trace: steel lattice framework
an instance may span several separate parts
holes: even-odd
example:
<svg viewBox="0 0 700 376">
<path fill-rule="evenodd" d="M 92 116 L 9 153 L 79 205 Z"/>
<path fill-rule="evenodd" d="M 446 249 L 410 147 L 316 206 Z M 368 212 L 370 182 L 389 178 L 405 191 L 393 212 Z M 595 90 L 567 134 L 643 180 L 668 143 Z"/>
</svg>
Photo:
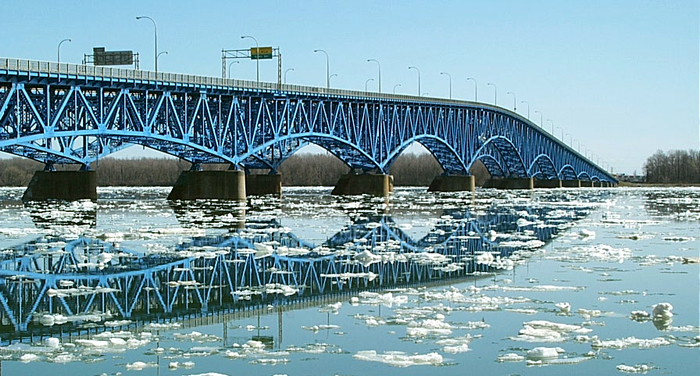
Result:
<svg viewBox="0 0 700 376">
<path fill-rule="evenodd" d="M 248 222 L 246 227 L 227 234 L 194 238 L 167 251 L 147 254 L 129 250 L 101 240 L 84 237 L 70 240 L 47 236 L 4 250 L 0 259 L 0 332 L 23 332 L 35 327 L 71 322 L 68 326 L 109 319 L 135 319 L 146 321 L 198 312 L 224 310 L 236 305 L 299 299 L 351 289 L 387 288 L 413 283 L 420 283 L 492 270 L 498 265 L 475 261 L 476 256 L 485 252 L 504 259 L 516 251 L 529 248 L 522 244 L 514 245 L 509 236 L 518 235 L 546 242 L 558 232 L 560 224 L 579 219 L 587 214 L 588 207 L 572 208 L 566 216 L 558 219 L 549 214 L 553 207 L 534 208 L 515 206 L 491 209 L 478 217 L 456 211 L 442 215 L 442 221 L 423 238 L 414 241 L 388 216 L 365 217 L 356 220 L 319 247 L 300 239 L 274 221 Z M 490 238 L 491 231 L 509 235 L 502 238 Z"/>
<path fill-rule="evenodd" d="M 503 108 L 474 102 L 315 88 L 214 78 L 7 59 L 0 59 L 0 150 L 46 163 L 48 169 L 55 163 L 76 163 L 85 166 L 116 151 L 135 144 L 146 146 L 190 161 L 196 166 L 209 163 L 230 163 L 237 168 L 276 170 L 282 162 L 303 146 L 313 142 L 328 150 L 354 169 L 386 173 L 400 153 L 416 141 L 432 153 L 448 174 L 466 174 L 477 160 L 482 161 L 493 177 L 534 177 L 540 179 L 593 180 L 617 182 L 610 174 L 527 119 Z"/>
</svg>

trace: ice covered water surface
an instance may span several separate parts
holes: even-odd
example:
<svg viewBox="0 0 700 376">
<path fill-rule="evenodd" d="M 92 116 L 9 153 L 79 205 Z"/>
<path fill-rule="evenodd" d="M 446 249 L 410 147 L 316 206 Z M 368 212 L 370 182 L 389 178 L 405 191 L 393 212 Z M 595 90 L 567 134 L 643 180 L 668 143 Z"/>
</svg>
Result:
<svg viewBox="0 0 700 376">
<path fill-rule="evenodd" d="M 495 266 L 464 281 L 453 281 L 444 286 L 408 286 L 384 291 L 356 292 L 337 299 L 295 308 L 266 303 L 259 317 L 255 312 L 213 323 L 211 318 L 128 326 L 122 333 L 117 326 L 128 325 L 126 318 L 97 316 L 85 324 L 104 327 L 110 333 L 71 340 L 63 338 L 0 347 L 4 371 L 9 374 L 46 374 L 57 361 L 72 375 L 162 372 L 184 375 L 280 374 L 379 374 L 421 375 L 432 371 L 447 375 L 461 375 L 471 368 L 485 375 L 519 374 L 527 375 L 655 373 L 682 375 L 698 367 L 698 264 L 682 260 L 697 257 L 700 190 L 628 190 L 560 190 L 529 192 L 478 192 L 474 194 L 428 194 L 418 190 L 398 190 L 396 201 L 365 197 L 333 198 L 324 189 L 297 189 L 287 190 L 281 199 L 252 198 L 242 206 L 206 203 L 176 207 L 162 200 L 168 191 L 112 189 L 93 207 L 82 204 L 74 207 L 33 210 L 35 221 L 21 205 L 5 206 L 3 214 L 19 220 L 0 219 L 2 244 L 20 244 L 26 236 L 40 236 L 49 233 L 76 237 L 85 234 L 152 254 L 185 256 L 173 251 L 173 246 L 197 237 L 224 234 L 237 229 L 242 218 L 248 223 L 279 220 L 280 228 L 245 228 L 250 236 L 270 236 L 274 239 L 249 250 L 252 257 L 274 254 L 280 234 L 292 234 L 311 241 L 319 254 L 335 251 L 321 244 L 350 224 L 363 220 L 369 230 L 383 229 L 387 213 L 396 224 L 391 231 L 401 231 L 414 239 L 443 239 L 456 227 L 470 222 L 454 211 L 466 207 L 474 218 L 498 210 L 511 218 L 513 229 L 494 223 L 491 228 L 477 229 L 456 241 L 466 243 L 482 234 L 494 251 L 478 258 L 479 264 Z M 400 254 L 389 241 L 373 246 L 374 239 L 355 231 L 347 240 L 357 246 L 358 262 L 364 255 L 371 266 L 376 258 L 397 260 Z M 74 293 L 82 284 L 67 280 L 56 285 L 54 299 L 89 299 L 96 286 Z M 543 231 L 544 221 L 553 221 L 559 231 L 554 239 L 540 244 L 533 241 L 537 231 Z M 53 318 L 53 329 L 74 321 L 75 314 L 40 312 L 40 317 Z M 359 267 L 350 274 L 324 270 L 340 282 L 371 275 Z M 520 257 L 510 264 L 496 252 L 496 245 L 517 248 Z M 305 255 L 303 247 L 285 246 L 277 251 L 285 255 Z M 289 290 L 284 284 L 270 284 L 268 290 L 283 298 Z M 66 213 L 74 220 L 87 217 L 87 225 L 53 221 Z M 202 287 L 171 280 L 194 297 Z M 219 250 L 203 247 L 188 250 L 188 256 L 212 254 Z M 238 285 L 237 293 L 249 292 L 252 300 L 260 292 Z M 436 257 L 424 257 L 429 266 L 444 267 Z M 115 263 L 104 256 L 81 262 Z M 25 277 L 6 281 L 8 285 L 27 282 Z M 270 272 L 280 276 L 285 271 L 269 267 Z M 208 269 L 192 269 L 192 273 L 208 273 Z M 89 222 L 94 208 L 96 222 Z M 356 252 L 347 246 L 341 252 Z"/>
</svg>

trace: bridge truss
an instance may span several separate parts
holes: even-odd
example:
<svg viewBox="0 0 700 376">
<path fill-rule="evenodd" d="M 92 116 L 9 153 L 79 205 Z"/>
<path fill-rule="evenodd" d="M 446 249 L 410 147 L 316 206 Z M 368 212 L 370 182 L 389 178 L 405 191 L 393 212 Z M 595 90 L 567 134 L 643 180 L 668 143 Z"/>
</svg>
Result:
<svg viewBox="0 0 700 376">
<path fill-rule="evenodd" d="M 615 178 L 579 153 L 520 115 L 499 107 L 478 103 L 432 98 L 370 93 L 182 75 L 7 59 L 0 59 L 0 151 L 41 161 L 49 168 L 56 163 L 80 164 L 87 167 L 100 158 L 132 145 L 143 145 L 192 162 L 195 166 L 212 163 L 229 163 L 237 168 L 276 170 L 281 163 L 303 146 L 313 143 L 325 148 L 355 170 L 387 173 L 398 155 L 416 141 L 432 152 L 447 174 L 467 174 L 475 161 L 481 161 L 493 177 L 534 177 L 539 179 L 592 180 L 616 182 Z"/>
<path fill-rule="evenodd" d="M 560 220 L 551 214 L 552 207 L 514 207 L 494 208 L 477 217 L 455 211 L 442 216 L 442 221 L 423 238 L 414 241 L 388 216 L 359 218 L 321 245 L 315 246 L 300 239 L 273 221 L 248 222 L 245 228 L 232 231 L 227 234 L 194 238 L 170 249 L 147 253 L 131 251 L 105 241 L 84 237 L 68 240 L 47 236 L 4 250 L 0 258 L 0 333 L 4 337 L 56 325 L 68 332 L 90 323 L 117 320 L 157 321 L 161 318 L 178 317 L 198 312 L 212 312 L 250 305 L 276 303 L 347 290 L 356 291 L 372 288 L 390 288 L 490 271 L 504 267 L 500 263 L 515 252 L 539 247 L 556 235 L 561 225 L 583 217 L 589 208 L 573 208 Z M 540 242 L 530 245 L 512 242 L 514 238 Z M 491 255 L 480 262 L 479 255 Z"/>
</svg>

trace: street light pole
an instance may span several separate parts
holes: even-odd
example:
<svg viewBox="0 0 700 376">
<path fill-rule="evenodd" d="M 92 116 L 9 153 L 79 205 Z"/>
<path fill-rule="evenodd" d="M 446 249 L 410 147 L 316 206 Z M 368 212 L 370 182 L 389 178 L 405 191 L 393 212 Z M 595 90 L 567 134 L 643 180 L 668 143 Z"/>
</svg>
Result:
<svg viewBox="0 0 700 376">
<path fill-rule="evenodd" d="M 530 107 L 529 102 L 525 101 L 521 101 L 521 103 L 523 103 L 527 104 L 527 117 L 529 121 L 530 113 Z"/>
<path fill-rule="evenodd" d="M 255 41 L 256 47 L 257 56 L 256 61 L 256 80 L 259 84 L 260 79 L 259 76 L 259 66 L 260 56 L 259 44 L 257 40 L 257 39 L 252 36 L 241 36 L 241 39 L 249 38 Z"/>
<path fill-rule="evenodd" d="M 449 73 L 445 72 L 442 72 L 439 74 L 443 75 L 447 75 L 449 80 L 449 98 L 452 99 L 452 84 L 451 75 Z"/>
<path fill-rule="evenodd" d="M 399 83 L 397 84 L 395 84 L 393 88 L 393 94 L 396 94 L 396 88 L 402 85 Z"/>
<path fill-rule="evenodd" d="M 339 75 L 335 73 L 334 73 L 335 74 L 331 74 L 329 77 L 329 83 L 330 81 L 333 77 L 335 77 Z"/>
<path fill-rule="evenodd" d="M 156 21 L 152 18 L 148 16 L 137 16 L 136 19 L 138 20 L 143 19 L 147 19 L 151 21 L 153 23 L 154 27 L 154 56 L 155 62 L 154 60 L 155 71 L 157 74 L 158 70 L 158 62 L 157 64 L 158 56 L 158 47 L 157 26 Z"/>
<path fill-rule="evenodd" d="M 233 60 L 235 61 L 230 62 L 228 66 L 228 78 L 230 78 L 231 74 L 231 68 L 232 64 L 236 63 L 240 63 L 239 62 L 238 60 Z"/>
<path fill-rule="evenodd" d="M 494 88 L 494 105 L 498 106 L 497 105 L 497 88 L 495 84 L 491 83 L 487 83 L 487 85 L 492 85 Z"/>
<path fill-rule="evenodd" d="M 543 117 L 542 113 L 538 110 L 533 111 L 540 114 L 540 128 L 543 128 Z"/>
<path fill-rule="evenodd" d="M 73 41 L 69 38 L 68 38 L 61 40 L 58 45 L 57 52 L 57 62 L 60 63 L 60 51 L 61 45 L 65 42 L 71 42 Z"/>
<path fill-rule="evenodd" d="M 169 51 L 161 51 L 161 53 L 160 51 L 156 57 L 156 59 L 157 61 L 162 54 L 166 54 L 167 56 L 168 52 Z"/>
<path fill-rule="evenodd" d="M 315 53 L 321 52 L 325 54 L 326 58 L 326 64 L 327 88 L 330 88 L 330 84 L 329 65 L 329 57 L 328 53 L 324 50 L 320 49 L 315 49 L 314 52 Z"/>
<path fill-rule="evenodd" d="M 564 134 L 569 136 L 569 146 L 573 147 L 572 137 L 571 134 L 568 133 Z"/>
<path fill-rule="evenodd" d="M 562 127 L 556 127 L 556 128 L 561 130 L 561 139 L 560 139 L 563 143 L 564 141 L 564 132 Z"/>
<path fill-rule="evenodd" d="M 381 95 L 382 90 L 381 87 L 381 66 L 378 60 L 374 59 L 369 59 L 366 61 L 371 62 L 376 62 L 378 66 L 378 91 Z"/>
<path fill-rule="evenodd" d="M 420 71 L 417 67 L 413 66 L 409 66 L 408 69 L 414 69 L 417 71 L 418 77 L 418 96 L 421 96 L 421 84 Z"/>
<path fill-rule="evenodd" d="M 368 82 L 373 81 L 375 80 L 372 78 L 370 78 L 366 80 L 365 85 L 365 92 L 369 91 L 368 90 Z"/>
<path fill-rule="evenodd" d="M 475 84 L 474 89 L 475 96 L 474 101 L 477 102 L 478 102 L 478 98 L 477 93 L 478 95 L 477 88 L 477 83 L 476 79 L 472 78 L 473 77 L 468 77 L 467 80 L 473 80 Z"/>
<path fill-rule="evenodd" d="M 509 94 L 513 95 L 514 111 L 514 112 L 517 111 L 516 102 L 516 94 L 514 92 L 508 91 L 507 94 Z"/>
<path fill-rule="evenodd" d="M 294 68 L 289 68 L 285 70 L 284 75 L 284 82 L 286 85 L 287 78 L 286 80 L 287 74 L 287 72 L 292 71 L 294 71 Z"/>
<path fill-rule="evenodd" d="M 552 131 L 551 133 L 553 137 L 554 135 L 554 123 L 551 119 L 547 119 L 547 121 L 551 122 L 552 126 Z"/>
</svg>

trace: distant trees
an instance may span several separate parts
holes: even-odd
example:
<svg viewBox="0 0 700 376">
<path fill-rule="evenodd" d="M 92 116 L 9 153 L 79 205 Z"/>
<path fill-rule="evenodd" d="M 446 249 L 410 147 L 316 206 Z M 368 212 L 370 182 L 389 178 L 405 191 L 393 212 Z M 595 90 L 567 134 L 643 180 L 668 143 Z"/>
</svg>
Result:
<svg viewBox="0 0 700 376">
<path fill-rule="evenodd" d="M 688 184 L 700 184 L 700 151 L 696 150 L 674 150 L 667 153 L 659 150 L 647 159 L 644 165 L 644 170 L 647 183 Z"/>
<path fill-rule="evenodd" d="M 178 178 L 180 172 L 190 168 L 190 163 L 172 158 L 157 158 L 123 159 L 105 158 L 91 166 L 97 173 L 98 186 L 172 186 Z M 281 164 L 279 171 L 282 176 L 284 186 L 334 186 L 341 176 L 349 172 L 349 167 L 330 153 L 321 154 L 295 154 Z M 440 165 L 430 153 L 419 154 L 405 153 L 397 158 L 390 171 L 394 176 L 396 186 L 428 186 L 434 177 L 442 173 Z M 13 158 L 11 159 L 0 159 L 0 186 L 27 186 L 33 175 L 34 171 L 43 169 L 43 164 L 25 158 Z M 227 169 L 228 165 L 203 165 L 206 170 L 216 170 Z M 75 165 L 56 165 L 56 170 L 74 170 L 79 168 Z"/>
</svg>

